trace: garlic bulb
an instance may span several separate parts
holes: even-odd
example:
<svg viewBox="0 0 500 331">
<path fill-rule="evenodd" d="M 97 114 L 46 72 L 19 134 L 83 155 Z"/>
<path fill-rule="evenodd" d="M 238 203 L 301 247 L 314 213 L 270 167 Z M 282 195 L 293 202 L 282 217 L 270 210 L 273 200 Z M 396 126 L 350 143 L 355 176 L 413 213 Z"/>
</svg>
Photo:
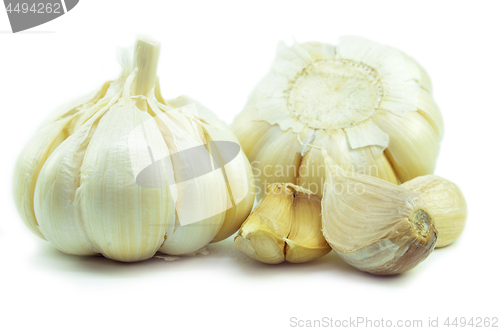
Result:
<svg viewBox="0 0 500 331">
<path fill-rule="evenodd" d="M 255 260 L 271 264 L 276 264 L 286 261 L 294 263 L 308 262 L 327 254 L 331 249 L 325 240 L 321 232 L 321 205 L 320 198 L 309 191 L 293 184 L 282 184 L 278 183 L 270 185 L 268 192 L 246 221 L 242 224 L 234 243 L 236 248 Z"/>
<path fill-rule="evenodd" d="M 236 139 L 227 126 L 205 107 L 185 96 L 165 102 L 160 92 L 156 72 L 159 56 L 160 44 L 145 37 L 138 37 L 134 51 L 123 52 L 121 60 L 123 69 L 120 78 L 105 83 L 97 92 L 65 107 L 47 120 L 39 129 L 20 155 L 15 171 L 14 182 L 14 196 L 18 211 L 27 226 L 38 236 L 47 240 L 64 253 L 79 255 L 101 255 L 120 261 L 137 261 L 150 258 L 157 252 L 174 255 L 194 253 L 209 243 L 225 239 L 235 232 L 251 211 L 254 199 L 251 168 Z"/>
<path fill-rule="evenodd" d="M 252 92 L 242 113 L 237 116 L 231 127 L 238 138 L 254 169 L 259 198 L 264 194 L 264 188 L 271 182 L 291 182 L 304 187 L 321 196 L 325 177 L 324 161 L 319 150 L 310 150 L 306 145 L 312 145 L 327 150 L 337 164 L 347 170 L 376 176 L 393 183 L 403 182 L 419 176 L 433 173 L 443 132 L 443 124 L 440 112 L 432 97 L 432 90 L 429 77 L 422 67 L 410 57 L 391 47 L 385 46 L 357 37 L 343 37 L 337 46 L 319 43 L 296 44 L 290 47 L 280 44 L 276 59 L 271 70 Z"/>
<path fill-rule="evenodd" d="M 327 241 L 343 260 L 356 268 L 373 274 L 386 275 L 401 273 L 413 268 L 425 259 L 435 248 L 438 234 L 434 224 L 434 216 L 419 195 L 411 191 L 379 178 L 361 174 L 347 172 L 334 163 L 332 158 L 324 152 L 327 175 L 324 195 L 322 202 L 322 219 L 323 233 Z"/>
<path fill-rule="evenodd" d="M 465 226 L 467 215 L 467 207 L 465 199 L 462 192 L 458 186 L 449 180 L 433 175 L 429 175 L 416 178 L 401 185 L 403 188 L 408 189 L 418 194 L 432 213 L 435 225 L 439 233 L 436 247 L 443 247 L 451 244 L 460 236 Z"/>
</svg>

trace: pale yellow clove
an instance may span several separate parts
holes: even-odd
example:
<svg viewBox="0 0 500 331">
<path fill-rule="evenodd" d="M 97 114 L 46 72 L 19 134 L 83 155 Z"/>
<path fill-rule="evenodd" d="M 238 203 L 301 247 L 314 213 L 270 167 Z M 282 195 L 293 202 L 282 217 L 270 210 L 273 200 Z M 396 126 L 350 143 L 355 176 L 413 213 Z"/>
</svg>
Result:
<svg viewBox="0 0 500 331">
<path fill-rule="evenodd" d="M 416 178 L 403 184 L 402 187 L 411 190 L 419 195 L 433 215 L 434 222 L 439 234 L 436 247 L 443 247 L 451 244 L 460 236 L 464 229 L 467 217 L 467 205 L 462 192 L 458 186 L 449 180 L 433 175 L 428 175 Z"/>
<path fill-rule="evenodd" d="M 321 199 L 311 192 L 293 184 L 276 184 L 269 185 L 265 196 L 249 217 L 243 224 L 238 234 L 235 238 L 235 247 L 253 259 L 270 264 L 277 264 L 286 261 L 293 263 L 299 263 L 311 261 L 328 253 L 331 249 L 325 240 L 321 232 Z"/>
</svg>

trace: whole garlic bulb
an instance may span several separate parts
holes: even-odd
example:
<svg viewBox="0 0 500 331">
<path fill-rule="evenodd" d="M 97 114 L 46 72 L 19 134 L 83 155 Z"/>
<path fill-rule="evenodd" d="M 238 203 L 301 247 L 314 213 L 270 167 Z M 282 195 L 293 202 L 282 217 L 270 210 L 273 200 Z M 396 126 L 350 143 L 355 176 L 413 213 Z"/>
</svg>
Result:
<svg viewBox="0 0 500 331">
<path fill-rule="evenodd" d="M 277 182 L 291 182 L 307 188 L 315 194 L 322 195 L 325 172 L 323 158 L 319 150 L 309 149 L 308 144 L 327 150 L 337 164 L 348 170 L 376 176 L 394 183 L 403 182 L 419 176 L 433 173 L 443 132 L 443 124 L 440 112 L 433 99 L 430 79 L 422 67 L 410 57 L 391 47 L 385 46 L 357 37 L 343 37 L 337 46 L 310 42 L 291 46 L 279 45 L 277 56 L 271 70 L 252 92 L 243 111 L 235 119 L 231 127 L 238 138 L 255 171 L 257 186 L 261 189 L 257 196 L 262 197 L 267 184 Z"/>
<path fill-rule="evenodd" d="M 205 107 L 188 97 L 165 101 L 160 92 L 156 72 L 159 56 L 160 44 L 145 37 L 138 37 L 134 52 L 125 52 L 121 60 L 123 69 L 120 78 L 106 83 L 94 94 L 72 103 L 49 118 L 39 129 L 20 155 L 15 171 L 14 182 L 14 196 L 18 211 L 26 224 L 34 233 L 50 242 L 63 252 L 78 255 L 101 255 L 120 261 L 137 261 L 150 258 L 158 252 L 175 255 L 194 253 L 209 243 L 224 239 L 233 234 L 250 213 L 254 200 L 253 177 L 249 162 L 239 147 L 238 142 L 227 126 Z"/>
</svg>

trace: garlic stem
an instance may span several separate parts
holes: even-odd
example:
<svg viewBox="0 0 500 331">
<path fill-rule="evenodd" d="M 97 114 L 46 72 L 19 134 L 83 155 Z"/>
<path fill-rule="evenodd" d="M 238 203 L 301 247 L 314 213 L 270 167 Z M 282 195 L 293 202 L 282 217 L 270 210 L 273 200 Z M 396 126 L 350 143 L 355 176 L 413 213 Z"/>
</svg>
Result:
<svg viewBox="0 0 500 331">
<path fill-rule="evenodd" d="M 146 36 L 138 36 L 136 40 L 134 50 L 133 67 L 138 69 L 133 86 L 131 91 L 131 95 L 141 95 L 147 97 L 149 97 L 157 79 L 157 71 L 160 49 L 160 43 Z M 143 111 L 147 111 L 147 102 L 143 99 L 136 99 L 136 106 Z"/>
</svg>

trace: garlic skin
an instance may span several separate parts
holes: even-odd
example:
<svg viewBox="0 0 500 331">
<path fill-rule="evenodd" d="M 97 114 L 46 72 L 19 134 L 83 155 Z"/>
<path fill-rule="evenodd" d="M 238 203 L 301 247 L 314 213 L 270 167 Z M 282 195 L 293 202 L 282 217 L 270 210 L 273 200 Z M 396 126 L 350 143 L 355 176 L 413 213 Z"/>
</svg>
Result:
<svg viewBox="0 0 500 331">
<path fill-rule="evenodd" d="M 234 241 L 235 247 L 251 258 L 269 264 L 278 264 L 283 262 L 300 263 L 311 261 L 328 253 L 331 249 L 323 237 L 321 231 L 321 205 L 320 198 L 311 192 L 293 184 L 276 183 L 269 186 L 268 192 L 241 227 Z"/>
<path fill-rule="evenodd" d="M 150 258 L 158 252 L 174 255 L 190 254 L 198 251 L 209 243 L 221 240 L 233 234 L 250 213 L 254 200 L 253 179 L 250 164 L 241 150 L 231 161 L 201 176 L 187 179 L 181 176 L 196 167 L 181 152 L 191 147 L 210 146 L 212 141 L 238 142 L 227 126 L 210 111 L 194 100 L 184 96 L 166 102 L 161 95 L 156 74 L 160 44 L 146 37 L 138 37 L 133 53 L 124 51 L 121 56 L 122 72 L 118 79 L 106 83 L 94 94 L 77 101 L 56 112 L 38 130 L 22 152 L 15 168 L 13 193 L 18 212 L 25 223 L 33 232 L 65 253 L 79 255 L 103 255 L 108 258 L 126 262 L 138 261 Z M 153 170 L 140 177 L 139 171 L 151 165 Z"/>
<path fill-rule="evenodd" d="M 231 127 L 238 138 L 253 167 L 258 188 L 258 199 L 262 197 L 268 184 L 276 182 L 289 182 L 305 187 L 321 197 L 325 178 L 325 165 L 320 150 L 309 149 L 308 145 L 327 150 L 337 164 L 346 170 L 376 176 L 396 184 L 419 176 L 433 173 L 443 133 L 443 122 L 439 109 L 433 99 L 430 78 L 422 67 L 413 59 L 392 47 L 381 45 L 359 37 L 342 37 L 336 46 L 314 42 L 295 44 L 290 47 L 280 44 L 272 69 L 256 87 L 249 97 L 245 108 L 235 119 Z"/>
<path fill-rule="evenodd" d="M 379 178 L 361 174 L 346 172 L 334 163 L 332 158 L 324 152 L 327 173 L 327 180 L 322 201 L 322 223 L 325 239 L 344 261 L 362 271 L 380 275 L 390 275 L 404 272 L 413 268 L 426 259 L 436 246 L 438 234 L 434 224 L 434 217 L 420 196 L 413 192 Z"/>
<path fill-rule="evenodd" d="M 436 247 L 444 247 L 449 245 L 456 241 L 463 231 L 465 227 L 467 216 L 467 205 L 463 193 L 457 185 L 450 181 L 441 177 L 433 175 L 428 175 L 416 178 L 401 185 L 401 187 L 412 191 L 418 194 L 432 213 L 435 225 L 439 233 Z"/>
</svg>

